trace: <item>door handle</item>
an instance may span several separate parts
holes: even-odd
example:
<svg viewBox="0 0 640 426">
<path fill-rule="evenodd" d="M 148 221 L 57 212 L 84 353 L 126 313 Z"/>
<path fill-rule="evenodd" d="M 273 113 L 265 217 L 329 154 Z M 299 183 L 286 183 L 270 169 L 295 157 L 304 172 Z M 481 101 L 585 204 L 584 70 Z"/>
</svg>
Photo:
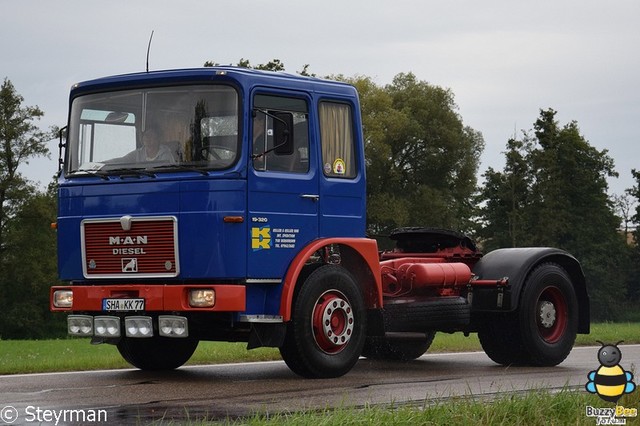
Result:
<svg viewBox="0 0 640 426">
<path fill-rule="evenodd" d="M 305 199 L 309 199 L 313 201 L 318 201 L 320 197 L 318 196 L 320 195 L 312 194 L 301 194 L 300 197 Z"/>
</svg>

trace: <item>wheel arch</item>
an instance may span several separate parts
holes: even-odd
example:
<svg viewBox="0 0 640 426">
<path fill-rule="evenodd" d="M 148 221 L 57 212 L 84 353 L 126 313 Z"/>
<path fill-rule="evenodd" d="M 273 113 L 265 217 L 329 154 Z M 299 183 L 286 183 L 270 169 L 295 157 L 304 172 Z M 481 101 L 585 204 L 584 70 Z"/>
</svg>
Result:
<svg viewBox="0 0 640 426">
<path fill-rule="evenodd" d="M 549 262 L 558 264 L 567 272 L 575 291 L 578 302 L 578 332 L 588 334 L 590 327 L 590 304 L 586 286 L 586 280 L 580 264 L 577 259 L 565 251 L 555 248 L 537 247 L 535 248 L 513 248 L 499 249 L 486 254 L 473 268 L 473 273 L 480 279 L 500 279 L 507 276 L 511 289 L 511 311 L 517 309 L 521 297 L 524 284 L 531 271 L 541 264 Z"/>
<path fill-rule="evenodd" d="M 363 292 L 366 309 L 378 308 L 382 307 L 382 288 L 377 243 L 374 239 L 360 238 L 328 238 L 316 240 L 307 245 L 295 256 L 286 273 L 281 296 L 280 313 L 284 321 L 289 321 L 291 317 L 292 305 L 301 275 L 308 259 L 317 251 L 327 246 L 336 245 L 340 247 L 341 259 L 340 264 L 351 274 Z"/>
</svg>

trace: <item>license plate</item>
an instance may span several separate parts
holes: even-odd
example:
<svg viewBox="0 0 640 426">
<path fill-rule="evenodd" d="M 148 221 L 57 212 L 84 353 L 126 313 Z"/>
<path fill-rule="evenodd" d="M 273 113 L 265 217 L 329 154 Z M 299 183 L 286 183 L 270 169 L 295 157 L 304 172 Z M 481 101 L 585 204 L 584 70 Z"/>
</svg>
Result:
<svg viewBox="0 0 640 426">
<path fill-rule="evenodd" d="M 102 305 L 103 311 L 143 311 L 145 308 L 145 300 L 141 298 L 137 298 L 133 299 L 129 298 L 115 298 L 113 299 L 103 299 Z"/>
</svg>

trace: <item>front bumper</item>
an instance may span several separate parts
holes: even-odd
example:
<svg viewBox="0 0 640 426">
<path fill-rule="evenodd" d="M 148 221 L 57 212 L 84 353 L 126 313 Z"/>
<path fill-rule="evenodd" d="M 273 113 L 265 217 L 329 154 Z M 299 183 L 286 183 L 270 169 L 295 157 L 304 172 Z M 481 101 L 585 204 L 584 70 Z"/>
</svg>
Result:
<svg viewBox="0 0 640 426">
<path fill-rule="evenodd" d="M 190 336 L 187 318 L 176 313 L 205 312 L 244 312 L 246 308 L 246 288 L 242 285 L 232 285 L 218 284 L 214 285 L 109 285 L 87 286 L 56 286 L 51 288 L 50 297 L 50 311 L 71 313 L 68 318 L 68 335 L 94 337 L 104 339 L 118 339 L 122 336 L 140 338 L 155 336 L 185 338 Z M 194 305 L 193 294 L 202 291 L 214 294 L 211 306 Z M 112 303 L 115 301 L 132 301 L 137 303 Z M 66 296 L 64 298 L 56 297 L 62 293 Z M 118 310 L 121 306 L 128 308 Z"/>
<path fill-rule="evenodd" d="M 246 310 L 246 288 L 242 285 L 228 285 L 224 284 L 204 285 L 136 285 L 109 285 L 87 286 L 55 286 L 50 289 L 50 310 L 56 312 L 103 312 L 103 299 L 144 299 L 145 311 L 162 312 L 242 312 Z M 189 302 L 189 294 L 195 290 L 213 290 L 215 294 L 215 303 L 209 307 L 192 307 Z M 54 305 L 54 294 L 58 291 L 72 291 L 72 301 L 68 307 L 62 307 Z"/>
</svg>

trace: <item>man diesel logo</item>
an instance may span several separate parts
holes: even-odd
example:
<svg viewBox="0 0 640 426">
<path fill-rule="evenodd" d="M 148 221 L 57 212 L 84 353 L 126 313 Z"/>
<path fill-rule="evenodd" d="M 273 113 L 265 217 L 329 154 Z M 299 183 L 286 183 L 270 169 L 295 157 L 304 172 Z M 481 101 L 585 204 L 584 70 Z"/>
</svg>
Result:
<svg viewBox="0 0 640 426">
<path fill-rule="evenodd" d="M 119 236 L 109 236 L 109 246 L 130 246 L 128 247 L 116 247 L 112 248 L 112 255 L 145 255 L 144 247 L 131 247 L 134 246 L 143 246 L 148 244 L 148 238 L 145 234 L 140 236 L 127 236 L 123 237 Z M 137 258 L 121 258 L 121 269 L 123 273 L 138 273 L 138 262 Z"/>
<path fill-rule="evenodd" d="M 143 246 L 148 244 L 148 237 L 145 235 L 141 235 L 137 236 L 109 236 L 109 246 L 126 246 L 124 247 L 112 247 L 112 255 L 145 255 L 144 247 L 132 247 L 135 246 Z"/>
</svg>

